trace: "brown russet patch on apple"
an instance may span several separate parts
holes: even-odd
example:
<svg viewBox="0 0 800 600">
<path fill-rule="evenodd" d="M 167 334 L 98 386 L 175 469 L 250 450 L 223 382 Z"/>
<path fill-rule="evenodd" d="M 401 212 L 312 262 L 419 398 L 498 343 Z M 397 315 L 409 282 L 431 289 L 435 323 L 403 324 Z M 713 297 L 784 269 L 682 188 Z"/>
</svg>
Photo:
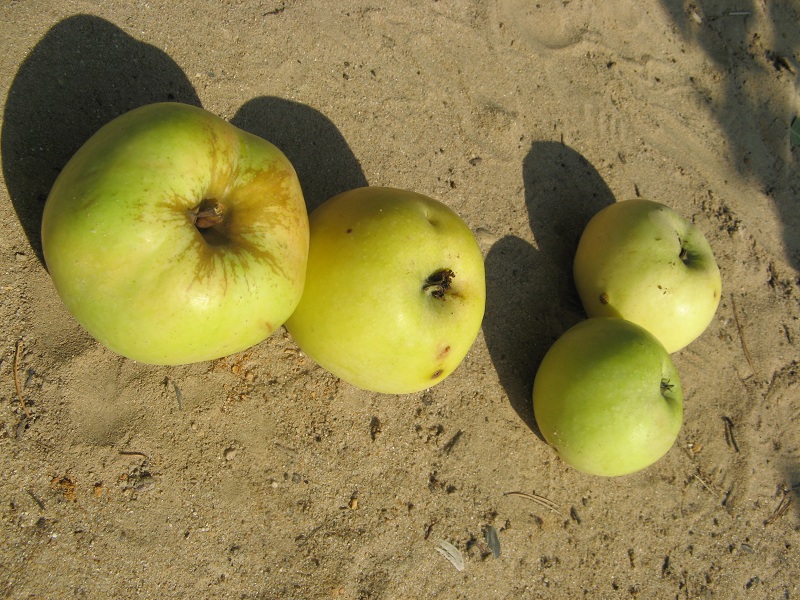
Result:
<svg viewBox="0 0 800 600">
<path fill-rule="evenodd" d="M 610 300 L 609 296 L 607 293 L 603 293 L 599 295 L 599 300 L 601 304 L 605 305 L 609 304 Z"/>
<path fill-rule="evenodd" d="M 440 361 L 447 357 L 451 350 L 451 346 L 447 345 L 440 351 L 437 357 Z"/>
<path fill-rule="evenodd" d="M 435 379 L 439 378 L 443 373 L 443 369 L 438 369 L 438 370 L 434 372 L 431 378 L 432 380 Z"/>
</svg>

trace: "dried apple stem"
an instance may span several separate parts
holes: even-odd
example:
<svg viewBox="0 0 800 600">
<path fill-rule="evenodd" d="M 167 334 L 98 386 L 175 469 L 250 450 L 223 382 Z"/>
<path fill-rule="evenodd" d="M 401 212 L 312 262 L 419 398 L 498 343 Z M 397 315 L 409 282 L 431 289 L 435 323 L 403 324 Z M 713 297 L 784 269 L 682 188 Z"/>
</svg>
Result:
<svg viewBox="0 0 800 600">
<path fill-rule="evenodd" d="M 190 211 L 193 224 L 200 230 L 210 228 L 221 223 L 224 219 L 224 208 L 219 202 L 213 199 L 207 199 L 202 201 L 199 205 Z"/>
</svg>

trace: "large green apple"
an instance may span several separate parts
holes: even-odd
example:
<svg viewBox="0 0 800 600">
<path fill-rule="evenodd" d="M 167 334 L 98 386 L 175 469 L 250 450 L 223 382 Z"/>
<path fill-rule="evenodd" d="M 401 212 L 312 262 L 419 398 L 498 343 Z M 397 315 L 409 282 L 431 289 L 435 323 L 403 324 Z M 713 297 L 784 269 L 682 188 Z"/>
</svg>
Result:
<svg viewBox="0 0 800 600">
<path fill-rule="evenodd" d="M 645 468 L 660 459 L 675 442 L 682 423 L 682 389 L 678 375 L 668 353 L 655 337 L 643 328 L 626 320 L 615 318 L 591 318 L 572 327 L 557 340 L 544 357 L 536 374 L 533 390 L 533 404 L 536 423 L 547 442 L 553 446 L 564 461 L 582 472 L 598 475 L 613 476 L 628 474 Z"/>
<path fill-rule="evenodd" d="M 386 393 L 408 393 L 428 388 L 443 380 L 459 365 L 478 335 L 485 307 L 485 277 L 482 253 L 471 231 L 458 215 L 442 203 L 420 194 L 391 188 L 363 187 L 335 196 L 313 211 L 310 217 L 311 236 L 306 287 L 298 307 L 285 325 L 301 349 L 325 369 L 359 388 Z"/>
<path fill-rule="evenodd" d="M 574 279 L 587 316 L 609 316 L 625 318 L 644 327 L 658 338 L 670 353 L 679 350 L 701 335 L 711 322 L 720 301 L 721 291 L 721 276 L 710 245 L 700 230 L 692 223 L 665 205 L 650 200 L 636 199 L 616 203 L 604 208 L 591 219 L 581 236 L 574 262 Z"/>
<path fill-rule="evenodd" d="M 150 364 L 181 364 L 217 358 L 246 348 L 265 339 L 288 318 L 302 295 L 308 248 L 308 217 L 298 179 L 288 159 L 273 144 L 236 128 L 206 110 L 178 103 L 157 103 L 134 109 L 104 126 L 81 147 L 58 176 L 45 205 L 41 238 L 46 263 L 57 291 L 70 313 L 99 341 L 121 355 Z"/>
</svg>

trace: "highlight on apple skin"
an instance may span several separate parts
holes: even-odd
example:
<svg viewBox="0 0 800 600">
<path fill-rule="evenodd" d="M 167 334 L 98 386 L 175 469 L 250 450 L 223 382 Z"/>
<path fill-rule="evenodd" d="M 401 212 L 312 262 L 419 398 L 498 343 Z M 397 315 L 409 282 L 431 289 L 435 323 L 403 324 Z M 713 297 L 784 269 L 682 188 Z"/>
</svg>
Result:
<svg viewBox="0 0 800 600">
<path fill-rule="evenodd" d="M 626 475 L 643 469 L 655 463 L 674 445 L 682 425 L 683 399 L 680 379 L 667 351 L 653 335 L 638 325 L 620 318 L 598 317 L 582 321 L 563 334 L 547 352 L 536 373 L 533 389 L 533 404 L 536 423 L 545 439 L 566 463 L 584 473 L 606 476 Z"/>
<path fill-rule="evenodd" d="M 701 335 L 711 322 L 721 299 L 721 277 L 711 246 L 697 226 L 664 204 L 644 199 L 634 199 L 615 203 L 604 208 L 591 219 L 581 236 L 574 260 L 574 280 L 585 311 L 589 317 L 607 316 L 624 318 L 642 326 L 656 336 L 670 353 L 680 350 Z"/>
<path fill-rule="evenodd" d="M 485 308 L 485 277 L 482 253 L 471 230 L 455 212 L 440 202 L 416 192 L 384 187 L 364 187 L 341 193 L 322 204 L 310 216 L 311 237 L 305 290 L 298 306 L 285 326 L 300 348 L 321 366 L 348 383 L 367 390 L 393 394 L 409 393 L 429 388 L 448 377 L 468 353 L 479 332 Z"/>
<path fill-rule="evenodd" d="M 177 103 L 156 103 L 135 109 L 106 124 L 77 151 L 56 179 L 44 209 L 42 228 L 43 255 L 57 292 L 70 313 L 97 340 L 120 355 L 150 364 L 181 364 L 213 359 L 240 351 L 264 340 L 291 315 L 302 294 L 308 250 L 308 217 L 298 177 L 286 156 L 273 144 L 241 130 L 204 109 Z"/>
</svg>

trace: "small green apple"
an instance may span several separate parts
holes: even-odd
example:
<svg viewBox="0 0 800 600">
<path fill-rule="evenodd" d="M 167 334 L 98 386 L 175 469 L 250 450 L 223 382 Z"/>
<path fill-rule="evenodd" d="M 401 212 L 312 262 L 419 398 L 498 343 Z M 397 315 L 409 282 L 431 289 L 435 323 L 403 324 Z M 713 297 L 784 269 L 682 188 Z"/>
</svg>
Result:
<svg viewBox="0 0 800 600">
<path fill-rule="evenodd" d="M 285 325 L 299 347 L 326 370 L 358 387 L 372 391 L 399 394 L 423 390 L 443 380 L 459 365 L 479 333 L 485 306 L 485 277 L 482 253 L 471 231 L 457 214 L 440 202 L 414 192 L 382 187 L 363 187 L 337 195 L 318 207 L 310 216 L 311 238 L 305 291 L 298 306 Z"/>
<path fill-rule="evenodd" d="M 42 242 L 46 264 L 56 289 L 68 310 L 89 333 L 113 351 L 144 363 L 179 364 L 212 359 L 240 351 L 267 338 L 293 311 L 302 293 L 308 249 L 308 218 L 300 185 L 292 165 L 279 149 L 266 141 L 240 130 L 204 109 L 177 103 L 156 103 L 135 109 L 106 124 L 80 148 L 60 173 L 48 197 L 43 213 Z"/>
<path fill-rule="evenodd" d="M 624 475 L 646 468 L 663 456 L 675 442 L 682 424 L 683 405 L 680 380 L 668 353 L 656 338 L 642 327 L 619 318 L 590 318 L 574 326 L 561 336 L 547 352 L 538 369 L 533 386 L 533 404 L 536 423 L 545 439 L 569 465 L 585 473 L 608 476 Z"/>
<path fill-rule="evenodd" d="M 655 335 L 670 353 L 683 348 L 703 333 L 713 318 L 721 298 L 721 276 L 710 245 L 700 230 L 692 223 L 665 205 L 650 200 L 636 199 L 616 203 L 604 208 L 591 219 L 581 236 L 574 262 L 574 281 L 588 317 L 603 316 L 620 317 L 639 324 Z"/>
</svg>

